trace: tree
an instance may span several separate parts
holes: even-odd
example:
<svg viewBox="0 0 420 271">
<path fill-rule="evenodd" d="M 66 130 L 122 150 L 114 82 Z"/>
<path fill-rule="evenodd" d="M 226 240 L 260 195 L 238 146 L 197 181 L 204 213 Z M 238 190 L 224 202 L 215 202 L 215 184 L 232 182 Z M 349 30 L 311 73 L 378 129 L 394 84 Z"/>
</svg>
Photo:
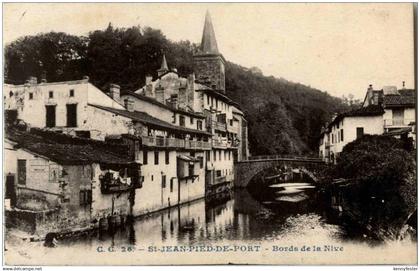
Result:
<svg viewBox="0 0 420 271">
<path fill-rule="evenodd" d="M 365 135 L 365 136 L 345 146 L 337 160 L 337 164 L 334 170 L 335 177 L 351 179 L 353 184 L 348 187 L 346 197 L 348 202 L 359 215 L 358 220 L 363 224 L 370 225 L 381 238 L 389 237 L 394 238 L 400 235 L 399 231 L 413 213 L 417 209 L 416 190 L 416 165 L 415 154 L 411 150 L 406 143 L 393 137 L 374 135 Z"/>
<path fill-rule="evenodd" d="M 70 35 L 63 33 L 51 32 L 44 34 L 39 34 L 35 36 L 26 36 L 17 40 L 6 46 L 5 51 L 5 73 L 6 83 L 21 84 L 25 82 L 29 76 L 41 77 L 44 73 L 48 81 L 61 81 L 79 79 L 88 73 L 86 58 L 88 40 L 84 37 Z"/>
</svg>

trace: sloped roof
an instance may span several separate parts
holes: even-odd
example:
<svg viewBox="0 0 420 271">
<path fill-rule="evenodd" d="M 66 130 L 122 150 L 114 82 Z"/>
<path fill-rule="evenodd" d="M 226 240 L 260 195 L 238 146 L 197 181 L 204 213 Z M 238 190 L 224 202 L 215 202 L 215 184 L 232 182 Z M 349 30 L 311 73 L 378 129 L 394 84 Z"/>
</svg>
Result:
<svg viewBox="0 0 420 271">
<path fill-rule="evenodd" d="M 366 107 L 361 107 L 357 109 L 353 110 L 343 113 L 339 114 L 328 126 L 329 128 L 346 117 L 356 117 L 375 116 L 379 116 L 384 114 L 384 111 L 381 105 L 370 105 Z"/>
<path fill-rule="evenodd" d="M 161 107 L 169 110 L 173 112 L 175 112 L 186 115 L 204 119 L 205 117 L 203 114 L 196 112 L 187 111 L 182 109 L 176 108 L 174 108 L 170 106 L 160 102 L 153 98 L 127 90 L 121 91 L 121 95 L 129 95 L 139 99 L 150 103 Z"/>
<path fill-rule="evenodd" d="M 24 149 L 63 165 L 82 165 L 94 163 L 113 165 L 123 164 L 126 165 L 136 163 L 129 158 L 127 146 L 123 145 L 110 144 L 106 142 L 96 140 L 73 137 L 72 136 L 55 132 L 42 130 L 43 129 L 33 128 L 28 131 L 9 126 L 6 130 L 5 138 L 18 144 L 14 147 Z"/>
<path fill-rule="evenodd" d="M 415 93 L 414 89 L 402 89 L 398 91 L 400 95 L 384 95 L 383 99 L 383 103 L 385 108 L 390 107 L 396 107 L 400 106 L 409 107 L 415 107 L 416 101 Z"/>
<path fill-rule="evenodd" d="M 165 129 L 187 133 L 197 134 L 212 135 L 205 131 L 198 130 L 174 125 L 164 121 L 156 118 L 144 112 L 136 111 L 131 112 L 126 110 L 117 109 L 98 105 L 88 104 L 91 106 L 117 114 L 123 116 L 130 118 L 133 120 L 149 125 L 159 127 Z"/>
</svg>

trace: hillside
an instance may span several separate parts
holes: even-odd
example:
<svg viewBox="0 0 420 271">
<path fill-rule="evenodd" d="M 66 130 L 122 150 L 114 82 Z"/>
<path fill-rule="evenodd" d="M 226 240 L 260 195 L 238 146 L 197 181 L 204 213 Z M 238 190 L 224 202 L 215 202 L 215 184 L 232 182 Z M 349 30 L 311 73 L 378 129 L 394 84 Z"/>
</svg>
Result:
<svg viewBox="0 0 420 271">
<path fill-rule="evenodd" d="M 5 51 L 5 83 L 23 83 L 30 76 L 45 77 L 49 81 L 57 81 L 79 79 L 84 75 L 89 75 L 91 82 L 104 91 L 110 83 L 120 84 L 123 89 L 133 90 L 143 86 L 146 74 L 156 75 L 156 71 L 159 67 L 163 52 L 165 52 L 170 67 L 175 67 L 181 75 L 186 76 L 192 72 L 192 57 L 198 46 L 187 41 L 173 42 L 167 39 L 160 30 L 136 27 L 125 29 L 114 28 L 110 23 L 107 29 L 91 32 L 87 38 L 54 32 L 23 37 L 6 46 Z M 226 65 L 226 81 L 227 95 L 239 103 L 249 122 L 249 133 L 250 147 L 252 155 L 265 154 L 290 154 L 317 153 L 317 137 L 322 125 L 331 118 L 332 113 L 348 109 L 341 99 L 333 97 L 324 92 L 303 85 L 272 77 L 266 77 L 256 68 L 248 69 L 229 62 Z"/>
</svg>

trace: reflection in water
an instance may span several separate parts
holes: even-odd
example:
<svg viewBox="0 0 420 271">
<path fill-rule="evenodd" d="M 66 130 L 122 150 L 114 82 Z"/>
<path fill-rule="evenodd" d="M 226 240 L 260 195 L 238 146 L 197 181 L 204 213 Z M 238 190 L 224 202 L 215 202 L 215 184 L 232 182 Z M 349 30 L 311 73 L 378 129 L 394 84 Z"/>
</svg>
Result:
<svg viewBox="0 0 420 271">
<path fill-rule="evenodd" d="M 94 246 L 101 245 L 134 245 L 138 246 L 159 245 L 185 245 L 206 244 L 224 241 L 256 241 L 301 238 L 310 231 L 314 232 L 318 235 L 322 232 L 325 236 L 337 238 L 345 238 L 344 231 L 341 226 L 328 223 L 322 211 L 312 204 L 294 204 L 285 202 L 273 204 L 256 200 L 245 190 L 240 190 L 231 195 L 227 195 L 224 200 L 219 200 L 215 203 L 209 203 L 204 200 L 199 200 L 142 217 L 135 220 L 123 229 L 119 229 L 112 233 L 99 233 L 99 238 L 94 236 L 80 240 L 65 240 L 63 244 L 84 243 Z"/>
<path fill-rule="evenodd" d="M 274 264 L 297 263 L 313 264 L 318 263 L 404 263 L 416 261 L 416 243 L 410 241 L 396 242 L 376 246 L 357 232 L 344 228 L 342 221 L 335 216 L 330 216 L 326 208 L 316 204 L 316 193 L 312 193 L 314 189 L 310 189 L 311 200 L 295 203 L 281 201 L 271 204 L 276 201 L 270 198 L 269 203 L 254 199 L 246 190 L 235 191 L 233 195 L 208 203 L 204 199 L 142 217 L 113 232 L 93 232 L 77 239 L 60 240 L 57 248 L 44 248 L 41 242 L 33 242 L 14 248 L 8 247 L 10 251 L 18 251 L 16 263 L 39 264 L 39 259 L 43 259 L 43 264 L 98 264 L 98 259 L 100 264 L 139 264 L 152 263 L 156 264 L 183 263 L 226 263 L 234 259 L 241 259 L 236 263 L 252 263 L 261 262 Z M 256 253 L 241 254 L 243 258 L 236 254 L 225 254 L 221 257 L 209 257 L 205 255 L 184 258 L 175 253 L 148 253 L 148 247 L 155 246 L 185 245 L 189 246 L 202 245 L 227 245 L 225 244 L 252 245 L 260 245 L 268 250 L 266 256 Z M 279 249 L 295 249 L 307 245 L 331 245 L 345 247 L 345 253 L 331 255 L 307 254 L 303 257 L 299 252 L 285 255 L 271 250 L 274 245 Z M 120 252 L 130 246 L 134 247 L 137 254 L 108 252 L 115 247 Z M 63 255 L 69 256 L 65 262 L 60 260 Z M 353 257 L 348 257 L 350 252 Z"/>
</svg>

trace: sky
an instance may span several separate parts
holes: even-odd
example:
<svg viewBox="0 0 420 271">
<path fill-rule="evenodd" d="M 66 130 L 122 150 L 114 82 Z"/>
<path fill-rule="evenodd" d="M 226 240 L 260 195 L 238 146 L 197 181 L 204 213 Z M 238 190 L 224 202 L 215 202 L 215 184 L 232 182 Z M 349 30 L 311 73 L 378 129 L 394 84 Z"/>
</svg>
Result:
<svg viewBox="0 0 420 271">
<path fill-rule="evenodd" d="M 148 26 L 159 29 L 170 39 L 174 41 L 185 40 L 200 43 L 206 10 L 210 11 L 217 39 L 219 50 L 227 60 L 249 68 L 255 66 L 261 69 L 264 75 L 279 77 L 313 87 L 337 96 L 352 94 L 356 98 L 363 99 L 368 85 L 372 83 L 376 90 L 388 85 L 402 86 L 402 81 L 406 81 L 406 87 L 414 88 L 414 57 L 413 8 L 411 3 L 270 3 L 258 4 L 252 3 L 75 3 L 3 3 L 3 43 L 7 44 L 22 36 L 52 31 L 58 31 L 78 35 L 87 35 L 90 31 L 106 28 L 110 21 L 115 27 Z"/>
</svg>

